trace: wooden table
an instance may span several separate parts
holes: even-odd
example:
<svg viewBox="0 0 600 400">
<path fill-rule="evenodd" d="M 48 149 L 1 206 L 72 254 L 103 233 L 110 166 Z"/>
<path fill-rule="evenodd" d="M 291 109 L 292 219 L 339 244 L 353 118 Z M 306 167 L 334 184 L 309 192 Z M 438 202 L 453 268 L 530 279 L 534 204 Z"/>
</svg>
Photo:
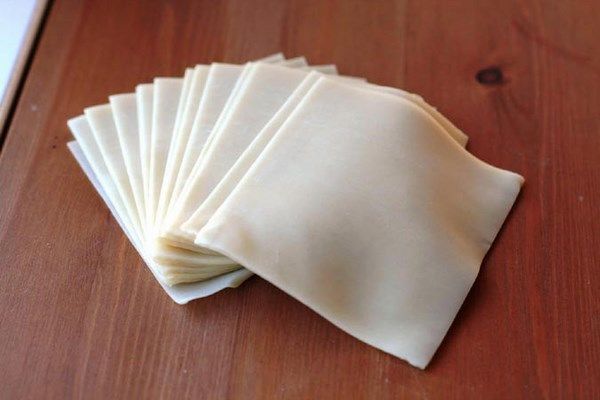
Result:
<svg viewBox="0 0 600 400">
<path fill-rule="evenodd" d="M 499 398 L 599 398 L 600 366 L 600 3 L 596 1 L 254 1 L 106 1 L 52 0 L 0 153 L 0 399 L 225 398 L 373 398 Z M 289 56 L 306 55 L 311 63 L 337 63 L 341 72 L 420 93 L 472 137 L 468 149 L 487 162 L 521 173 L 528 180 L 460 313 L 429 368 L 424 372 L 353 339 L 267 282 L 255 277 L 236 290 L 229 290 L 185 306 L 175 305 L 161 290 L 65 148 L 70 137 L 65 120 L 81 113 L 84 106 L 105 102 L 108 94 L 131 91 L 135 84 L 159 75 L 181 75 L 185 66 L 214 61 L 240 62 L 282 50 Z"/>
</svg>

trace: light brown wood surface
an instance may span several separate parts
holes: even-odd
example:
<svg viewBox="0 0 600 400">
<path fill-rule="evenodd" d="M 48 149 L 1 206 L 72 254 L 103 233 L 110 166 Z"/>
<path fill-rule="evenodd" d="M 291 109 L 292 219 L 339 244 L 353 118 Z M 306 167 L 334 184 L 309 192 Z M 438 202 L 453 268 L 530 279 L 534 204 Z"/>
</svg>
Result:
<svg viewBox="0 0 600 400">
<path fill-rule="evenodd" d="M 0 399 L 222 398 L 358 399 L 415 398 L 437 399 L 599 398 L 600 362 L 600 1 L 246 1 L 97 1 L 53 0 L 0 154 Z M 160 76 L 181 75 L 186 66 L 215 61 L 240 62 L 282 50 L 289 56 L 306 55 L 311 63 L 336 63 L 341 72 L 420 93 L 472 137 L 468 149 L 485 161 L 520 173 L 528 180 L 460 313 L 429 368 L 424 372 L 355 340 L 265 281 L 255 277 L 239 288 L 179 307 L 163 293 L 66 149 L 70 136 L 65 122 L 87 106 L 105 102 L 108 94 L 131 91 L 135 84 Z"/>
</svg>

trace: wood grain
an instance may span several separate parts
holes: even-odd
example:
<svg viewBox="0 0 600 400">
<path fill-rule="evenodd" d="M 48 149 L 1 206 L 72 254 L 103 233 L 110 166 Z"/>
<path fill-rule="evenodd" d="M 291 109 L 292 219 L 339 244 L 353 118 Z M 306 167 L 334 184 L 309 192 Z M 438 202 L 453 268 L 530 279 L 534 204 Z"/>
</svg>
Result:
<svg viewBox="0 0 600 400">
<path fill-rule="evenodd" d="M 454 398 L 459 399 L 556 398 L 600 398 L 600 104 L 600 3 L 596 1 L 324 1 L 178 1 L 56 0 L 51 8 L 0 157 L 0 399 L 211 398 Z M 455 323 L 429 368 L 423 372 L 353 339 L 266 282 L 255 277 L 241 287 L 181 307 L 170 301 L 153 279 L 64 146 L 70 138 L 65 122 L 86 106 L 104 102 L 108 94 L 131 91 L 135 84 L 159 75 L 181 75 L 185 66 L 214 61 L 240 62 L 281 50 L 290 56 L 305 54 L 312 63 L 337 63 L 341 72 L 420 93 L 470 135 L 469 149 L 485 161 L 520 173 L 528 179 L 522 194 L 484 264 L 482 270 Z M 477 81 L 477 73 L 487 67 L 502 72 L 502 79 Z"/>
</svg>

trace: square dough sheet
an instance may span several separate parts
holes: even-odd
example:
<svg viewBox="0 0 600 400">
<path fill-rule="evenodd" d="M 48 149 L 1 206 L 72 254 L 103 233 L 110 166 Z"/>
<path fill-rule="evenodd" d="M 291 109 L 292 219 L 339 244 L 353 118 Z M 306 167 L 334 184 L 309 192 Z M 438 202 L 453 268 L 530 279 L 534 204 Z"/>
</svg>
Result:
<svg viewBox="0 0 600 400">
<path fill-rule="evenodd" d="M 195 243 L 226 255 L 294 297 L 354 337 L 421 368 L 428 364 L 445 335 L 477 275 L 482 261 L 519 193 L 523 178 L 516 174 L 490 166 L 470 154 L 449 136 L 441 124 L 415 103 L 403 98 L 321 78 L 300 102 L 231 194 L 198 234 Z"/>
</svg>

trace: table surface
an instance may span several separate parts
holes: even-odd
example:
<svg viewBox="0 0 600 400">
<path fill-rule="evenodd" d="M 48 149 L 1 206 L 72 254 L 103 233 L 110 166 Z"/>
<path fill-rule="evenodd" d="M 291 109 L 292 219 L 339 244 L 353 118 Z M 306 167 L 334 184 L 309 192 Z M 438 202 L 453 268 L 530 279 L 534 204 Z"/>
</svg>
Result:
<svg viewBox="0 0 600 400">
<path fill-rule="evenodd" d="M 567 398 L 599 398 L 600 366 L 600 14 L 599 1 L 316 1 L 107 1 L 52 0 L 0 154 L 0 398 L 306 398 Z M 255 277 L 236 290 L 228 290 L 184 306 L 175 305 L 160 289 L 64 145 L 71 138 L 65 120 L 79 114 L 85 106 L 106 102 L 107 94 L 131 91 L 135 84 L 157 76 L 180 75 L 186 66 L 215 61 L 241 62 L 281 50 L 288 56 L 306 55 L 311 63 L 336 63 L 341 72 L 420 93 L 471 136 L 469 150 L 483 160 L 522 174 L 527 180 L 522 193 L 482 267 L 477 280 L 450 331 L 426 372 L 355 340 L 267 282 Z"/>
</svg>

